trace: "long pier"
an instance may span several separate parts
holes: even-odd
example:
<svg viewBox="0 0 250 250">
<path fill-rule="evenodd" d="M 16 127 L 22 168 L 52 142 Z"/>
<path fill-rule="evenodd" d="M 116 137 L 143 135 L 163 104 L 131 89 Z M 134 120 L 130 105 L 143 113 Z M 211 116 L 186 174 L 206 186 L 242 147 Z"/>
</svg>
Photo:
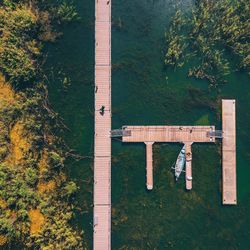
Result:
<svg viewBox="0 0 250 250">
<path fill-rule="evenodd" d="M 96 0 L 95 3 L 95 128 L 94 151 L 94 203 L 93 226 L 93 250 L 111 250 L 111 140 L 110 136 L 111 126 L 111 0 Z"/>
</svg>

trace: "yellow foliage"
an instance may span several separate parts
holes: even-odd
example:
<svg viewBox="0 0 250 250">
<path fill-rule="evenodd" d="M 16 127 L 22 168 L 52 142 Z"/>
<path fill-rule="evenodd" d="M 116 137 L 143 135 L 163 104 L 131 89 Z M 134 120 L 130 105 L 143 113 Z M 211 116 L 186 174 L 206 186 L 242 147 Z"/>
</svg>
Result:
<svg viewBox="0 0 250 250">
<path fill-rule="evenodd" d="M 11 86 L 10 85 L 6 83 L 5 78 L 0 72 L 0 104 L 1 106 L 6 103 L 10 104 L 14 102 L 15 100 L 15 93 Z"/>
<path fill-rule="evenodd" d="M 0 200 L 0 206 L 3 210 L 4 209 L 7 207 L 7 204 L 5 200 L 1 199 Z"/>
<path fill-rule="evenodd" d="M 16 123 L 15 123 L 13 127 L 11 129 L 9 135 L 10 136 L 11 150 L 10 154 L 6 160 L 8 163 L 12 164 L 16 164 L 21 163 L 23 158 L 24 158 L 26 153 L 30 150 L 30 140 L 29 136 L 26 136 L 23 123 L 20 121 Z M 0 73 L 0 107 L 4 107 L 6 105 L 11 105 L 17 102 L 17 101 L 22 97 L 15 93 L 15 92 L 11 85 L 6 82 L 4 77 L 2 73 Z M 1 121 L 0 124 L 1 126 L 5 126 L 4 125 Z"/>
<path fill-rule="evenodd" d="M 30 222 L 31 220 L 30 230 L 30 234 L 32 235 L 36 235 L 40 232 L 43 225 L 45 221 L 44 215 L 39 211 L 41 210 L 35 209 L 28 211 Z"/>
<path fill-rule="evenodd" d="M 6 236 L 2 235 L 0 235 L 0 246 L 2 246 L 6 244 L 8 239 L 7 238 Z"/>
<path fill-rule="evenodd" d="M 51 180 L 47 182 L 41 182 L 40 180 L 37 186 L 38 192 L 41 194 L 47 192 L 55 190 L 56 184 L 55 180 Z M 48 152 L 45 148 L 45 150 L 43 150 L 42 155 L 38 164 L 40 174 L 42 174 L 47 169 L 48 165 Z"/>
<path fill-rule="evenodd" d="M 8 160 L 10 163 L 15 164 L 21 163 L 26 154 L 30 149 L 30 142 L 29 138 L 25 135 L 24 134 L 24 128 L 23 124 L 19 121 L 13 126 L 10 132 L 10 139 L 12 147 L 10 156 Z"/>
<path fill-rule="evenodd" d="M 56 182 L 53 180 L 51 180 L 47 182 L 39 182 L 37 186 L 38 190 L 39 193 L 43 193 L 47 192 L 52 191 L 54 190 L 56 186 Z"/>
</svg>

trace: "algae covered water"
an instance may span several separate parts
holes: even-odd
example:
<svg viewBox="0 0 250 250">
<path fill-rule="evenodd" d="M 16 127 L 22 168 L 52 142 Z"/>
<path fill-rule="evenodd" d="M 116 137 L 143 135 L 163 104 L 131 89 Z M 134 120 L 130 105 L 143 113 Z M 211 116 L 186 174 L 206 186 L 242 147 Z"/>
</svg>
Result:
<svg viewBox="0 0 250 250">
<path fill-rule="evenodd" d="M 249 79 L 244 73 L 232 73 L 228 79 L 228 83 L 215 90 L 209 89 L 205 81 L 186 78 L 188 66 L 176 71 L 164 68 L 164 34 L 174 10 L 174 1 L 168 0 L 142 0 L 112 1 L 112 107 L 113 111 L 112 128 L 119 128 L 124 125 L 203 125 L 212 124 L 221 129 L 221 104 L 217 100 L 223 98 L 235 98 L 237 103 L 237 176 L 238 206 L 221 206 L 221 153 L 219 140 L 215 145 L 193 144 L 193 190 L 189 192 L 185 191 L 184 176 L 176 184 L 171 168 L 182 146 L 177 144 L 154 144 L 154 190 L 148 193 L 145 184 L 145 146 L 141 144 L 123 144 L 115 139 L 112 143 L 112 249 L 249 249 L 250 200 L 249 196 L 250 190 L 249 174 L 250 154 L 248 150 L 250 114 L 248 110 L 250 106 L 250 90 Z M 94 79 L 94 2 L 85 0 L 76 2 L 81 21 L 64 28 L 63 39 L 47 48 L 48 56 L 46 70 L 49 81 L 50 99 L 54 109 L 60 114 L 68 128 L 62 134 L 69 146 L 82 156 L 78 161 L 70 160 L 67 165 L 67 170 L 71 177 L 76 180 L 80 188 L 77 200 L 81 210 L 72 223 L 84 230 L 90 250 L 92 246 L 93 145 L 94 121 L 93 113 L 94 101 L 93 89 Z M 186 12 L 191 7 L 192 1 L 185 1 L 182 7 Z"/>
</svg>

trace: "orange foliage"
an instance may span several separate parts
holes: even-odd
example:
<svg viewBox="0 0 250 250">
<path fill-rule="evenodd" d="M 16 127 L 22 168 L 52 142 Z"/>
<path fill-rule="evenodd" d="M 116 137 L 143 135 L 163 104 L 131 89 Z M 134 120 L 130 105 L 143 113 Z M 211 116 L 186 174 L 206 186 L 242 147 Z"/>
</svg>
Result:
<svg viewBox="0 0 250 250">
<path fill-rule="evenodd" d="M 28 137 L 24 135 L 24 128 L 22 123 L 21 122 L 17 122 L 13 127 L 10 132 L 10 137 L 11 145 L 12 145 L 10 157 L 8 159 L 9 162 L 13 164 L 17 164 L 21 163 L 26 154 L 30 149 L 30 144 L 29 139 Z"/>
<path fill-rule="evenodd" d="M 0 235 L 0 246 L 2 246 L 6 244 L 8 239 L 7 238 L 6 236 L 2 235 Z"/>
<path fill-rule="evenodd" d="M 39 193 L 43 193 L 47 192 L 52 191 L 55 189 L 56 185 L 55 181 L 53 180 L 48 181 L 50 182 L 39 182 L 37 186 L 38 190 Z"/>
<path fill-rule="evenodd" d="M 43 225 L 45 221 L 44 215 L 39 211 L 41 210 L 35 209 L 28 211 L 30 222 L 31 220 L 30 230 L 30 234 L 32 235 L 36 235 L 40 232 Z"/>
<path fill-rule="evenodd" d="M 15 100 L 15 93 L 11 86 L 12 85 L 7 84 L 5 80 L 5 78 L 0 72 L 0 98 L 1 104 L 4 103 L 12 104 Z"/>
</svg>

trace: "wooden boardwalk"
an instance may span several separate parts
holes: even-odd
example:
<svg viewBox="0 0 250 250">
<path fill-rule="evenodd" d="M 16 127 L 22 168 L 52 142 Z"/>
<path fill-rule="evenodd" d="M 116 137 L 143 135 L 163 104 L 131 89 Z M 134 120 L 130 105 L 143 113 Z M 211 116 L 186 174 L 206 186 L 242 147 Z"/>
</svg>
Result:
<svg viewBox="0 0 250 250">
<path fill-rule="evenodd" d="M 94 195 L 93 234 L 93 249 L 98 250 L 107 250 L 111 249 L 111 140 L 110 136 L 111 124 L 111 1 L 103 0 L 96 0 L 95 5 L 95 131 L 94 154 Z"/>
<path fill-rule="evenodd" d="M 192 143 L 206 143 L 215 142 L 215 138 L 222 138 L 222 175 L 223 179 L 222 186 L 222 203 L 226 205 L 232 205 L 237 204 L 236 166 L 236 121 L 235 100 L 222 100 L 222 131 L 216 131 L 214 126 L 122 126 L 122 134 L 123 132 L 122 141 L 125 142 L 144 142 L 146 145 L 146 170 L 147 176 L 146 181 L 147 189 L 152 190 L 153 188 L 153 154 L 152 145 L 156 142 L 171 142 L 175 143 L 178 142 L 186 145 L 186 190 L 192 190 L 192 152 L 191 147 Z"/>
<path fill-rule="evenodd" d="M 146 145 L 146 185 L 148 190 L 153 190 L 153 155 L 152 146 L 154 142 L 175 142 L 184 143 L 186 146 L 186 189 L 191 191 L 192 187 L 192 154 L 191 147 L 192 143 L 196 142 L 201 143 L 206 143 L 215 142 L 215 137 L 209 135 L 215 133 L 215 126 L 123 126 L 122 130 L 128 135 L 122 137 L 122 142 L 144 142 Z"/>
<path fill-rule="evenodd" d="M 123 142 L 184 142 L 182 143 L 189 142 L 215 142 L 215 137 L 209 137 L 207 133 L 216 131 L 214 126 L 123 126 L 123 130 L 127 131 L 131 131 L 131 136 L 123 136 L 122 138 Z"/>
<path fill-rule="evenodd" d="M 236 128 L 235 105 L 235 100 L 222 100 L 222 128 L 223 132 L 222 153 L 222 175 L 223 181 L 222 188 L 223 192 L 222 196 L 223 204 L 233 205 L 237 204 L 236 177 Z"/>
</svg>

